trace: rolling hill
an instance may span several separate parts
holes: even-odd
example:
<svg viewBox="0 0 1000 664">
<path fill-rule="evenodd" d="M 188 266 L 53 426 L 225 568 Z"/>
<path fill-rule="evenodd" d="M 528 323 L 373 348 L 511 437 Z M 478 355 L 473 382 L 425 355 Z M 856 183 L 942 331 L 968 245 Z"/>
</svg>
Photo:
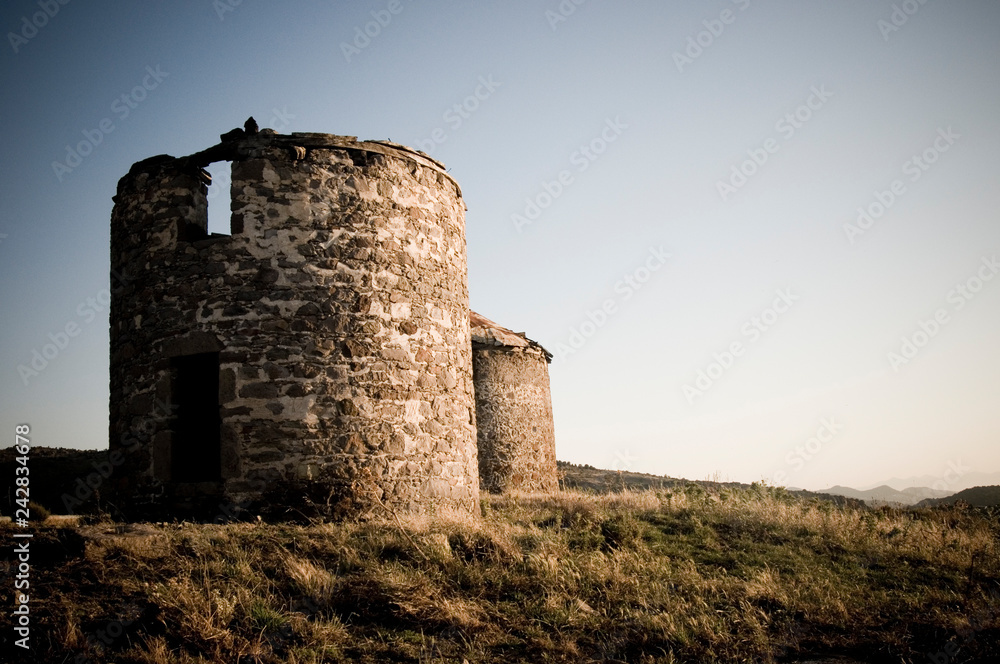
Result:
<svg viewBox="0 0 1000 664">
<path fill-rule="evenodd" d="M 917 504 L 918 507 L 931 507 L 939 505 L 950 505 L 959 501 L 963 501 L 974 507 L 981 507 L 1000 506 L 1000 486 L 980 486 L 967 489 L 943 498 L 935 499 L 931 498 L 922 501 Z"/>
</svg>

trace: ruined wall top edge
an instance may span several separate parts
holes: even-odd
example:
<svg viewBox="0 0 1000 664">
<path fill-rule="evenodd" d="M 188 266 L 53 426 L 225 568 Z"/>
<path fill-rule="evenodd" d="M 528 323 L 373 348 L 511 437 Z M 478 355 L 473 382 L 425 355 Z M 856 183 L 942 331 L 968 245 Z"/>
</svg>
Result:
<svg viewBox="0 0 1000 664">
<path fill-rule="evenodd" d="M 546 349 L 536 342 L 532 341 L 525 345 L 508 345 L 493 339 L 477 335 L 474 329 L 471 336 L 472 344 L 473 351 L 484 351 L 500 353 L 532 355 L 545 358 L 546 362 L 551 363 L 553 356 Z"/>
<path fill-rule="evenodd" d="M 239 161 L 274 153 L 275 149 L 284 150 L 289 161 L 299 161 L 308 159 L 309 151 L 323 149 L 338 149 L 374 153 L 410 161 L 438 172 L 454 185 L 458 198 L 462 197 L 461 188 L 442 163 L 413 148 L 388 141 L 358 141 L 356 137 L 319 133 L 302 133 L 280 134 L 264 129 L 260 133 L 227 139 L 224 134 L 222 142 L 205 150 L 182 157 L 174 157 L 166 154 L 154 156 L 134 163 L 127 174 L 119 180 L 117 191 L 119 195 L 130 188 L 139 175 L 154 175 L 172 171 L 190 174 L 196 176 L 208 165 L 220 161 Z"/>
</svg>

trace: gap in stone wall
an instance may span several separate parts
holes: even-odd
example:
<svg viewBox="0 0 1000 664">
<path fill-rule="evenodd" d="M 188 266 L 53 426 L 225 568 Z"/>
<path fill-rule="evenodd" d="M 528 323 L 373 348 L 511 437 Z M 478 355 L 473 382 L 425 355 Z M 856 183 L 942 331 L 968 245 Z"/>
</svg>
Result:
<svg viewBox="0 0 1000 664">
<path fill-rule="evenodd" d="M 212 183 L 209 187 L 207 196 L 208 200 L 208 228 L 209 234 L 217 234 L 230 235 L 231 229 L 230 225 L 231 217 L 231 163 L 226 160 L 209 164 L 205 169 L 212 175 Z"/>
</svg>

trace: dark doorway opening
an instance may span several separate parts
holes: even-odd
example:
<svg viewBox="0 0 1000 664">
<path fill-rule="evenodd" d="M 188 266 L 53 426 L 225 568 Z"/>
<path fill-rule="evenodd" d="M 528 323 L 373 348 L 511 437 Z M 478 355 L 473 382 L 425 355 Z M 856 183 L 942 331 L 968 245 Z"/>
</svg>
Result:
<svg viewBox="0 0 1000 664">
<path fill-rule="evenodd" d="M 171 426 L 172 437 L 171 456 L 171 479 L 176 482 L 204 482 L 221 480 L 221 423 L 219 401 L 219 353 L 215 352 L 176 357 L 171 360 L 172 380 L 172 402 L 177 406 Z"/>
</svg>

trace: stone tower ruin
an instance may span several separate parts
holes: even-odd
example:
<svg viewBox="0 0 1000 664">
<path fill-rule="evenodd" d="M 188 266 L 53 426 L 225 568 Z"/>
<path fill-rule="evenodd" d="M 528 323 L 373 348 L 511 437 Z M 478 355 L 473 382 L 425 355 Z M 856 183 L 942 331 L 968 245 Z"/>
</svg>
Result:
<svg viewBox="0 0 1000 664">
<path fill-rule="evenodd" d="M 477 415 L 479 475 L 482 488 L 492 492 L 517 491 L 554 491 L 558 489 L 557 470 L 548 368 L 552 356 L 539 344 L 473 312 L 470 319 L 473 355 L 473 369 Z"/>
<path fill-rule="evenodd" d="M 224 135 L 220 144 L 187 157 L 158 156 L 136 163 L 118 184 L 111 221 L 111 260 L 116 289 L 111 306 L 110 435 L 112 451 L 120 448 L 127 463 L 119 486 L 122 510 L 136 514 L 226 511 L 232 505 L 263 507 L 276 500 L 313 505 L 346 505 L 374 501 L 394 510 L 419 512 L 444 507 L 478 512 L 479 491 L 463 201 L 460 189 L 441 164 L 400 144 L 316 133 L 279 134 L 249 126 Z M 207 165 L 224 160 L 232 163 L 231 235 L 207 233 Z"/>
</svg>

